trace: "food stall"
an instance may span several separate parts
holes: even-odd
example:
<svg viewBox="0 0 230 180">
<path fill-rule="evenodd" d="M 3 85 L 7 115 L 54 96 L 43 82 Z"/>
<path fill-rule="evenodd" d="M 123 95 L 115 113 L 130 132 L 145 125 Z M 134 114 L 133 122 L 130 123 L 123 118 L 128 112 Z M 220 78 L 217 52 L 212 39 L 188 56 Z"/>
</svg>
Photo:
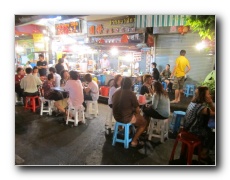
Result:
<svg viewBox="0 0 230 180">
<path fill-rule="evenodd" d="M 106 97 L 109 95 L 103 92 L 108 92 L 108 90 L 104 90 L 105 86 L 108 89 L 113 83 L 114 76 L 117 74 L 120 74 L 125 77 L 130 77 L 135 85 L 138 78 L 137 77 L 141 76 L 145 73 L 150 73 L 150 65 L 152 61 L 151 48 L 147 46 L 146 42 L 145 33 L 145 29 L 136 29 L 134 24 L 135 20 L 135 16 L 126 16 L 122 17 L 119 17 L 115 19 L 106 20 L 89 22 L 87 23 L 88 29 L 88 43 L 84 43 L 92 48 L 91 49 L 95 51 L 94 58 L 96 65 L 94 73 L 97 78 L 99 85 L 103 90 L 101 96 Z M 102 68 L 101 62 L 104 58 L 105 54 L 110 63 L 109 68 Z"/>
</svg>

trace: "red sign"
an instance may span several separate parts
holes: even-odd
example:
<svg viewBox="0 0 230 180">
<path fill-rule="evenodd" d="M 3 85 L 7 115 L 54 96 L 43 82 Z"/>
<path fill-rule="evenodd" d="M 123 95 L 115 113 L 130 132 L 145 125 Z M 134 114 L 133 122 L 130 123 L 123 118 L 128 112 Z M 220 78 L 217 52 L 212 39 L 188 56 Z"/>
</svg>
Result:
<svg viewBox="0 0 230 180">
<path fill-rule="evenodd" d="M 74 22 L 66 23 L 57 24 L 55 25 L 56 35 L 67 34 L 77 33 L 81 33 L 80 24 L 80 22 L 78 21 Z"/>
</svg>

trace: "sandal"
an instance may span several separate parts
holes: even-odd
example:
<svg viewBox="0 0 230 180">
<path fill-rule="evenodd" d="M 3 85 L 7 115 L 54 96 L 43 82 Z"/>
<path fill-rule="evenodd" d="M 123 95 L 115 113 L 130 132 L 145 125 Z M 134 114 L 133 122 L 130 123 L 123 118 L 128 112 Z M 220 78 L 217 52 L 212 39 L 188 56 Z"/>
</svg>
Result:
<svg viewBox="0 0 230 180">
<path fill-rule="evenodd" d="M 145 143 L 142 141 L 138 141 L 138 143 L 134 145 L 134 144 L 131 143 L 130 146 L 134 148 L 139 147 L 143 147 Z"/>
</svg>

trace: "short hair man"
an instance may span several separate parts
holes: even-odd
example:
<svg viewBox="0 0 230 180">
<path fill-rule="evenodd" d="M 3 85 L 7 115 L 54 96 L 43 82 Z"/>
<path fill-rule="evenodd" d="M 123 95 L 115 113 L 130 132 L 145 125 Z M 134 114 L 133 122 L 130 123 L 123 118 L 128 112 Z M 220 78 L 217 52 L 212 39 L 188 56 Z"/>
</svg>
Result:
<svg viewBox="0 0 230 180">
<path fill-rule="evenodd" d="M 152 64 L 152 69 L 153 67 L 152 72 L 152 74 L 154 81 L 158 81 L 160 76 L 160 74 L 157 68 L 156 69 L 157 65 L 154 61 Z"/>
<path fill-rule="evenodd" d="M 21 80 L 20 85 L 21 89 L 25 90 L 24 91 L 23 95 L 24 103 L 25 105 L 25 97 L 28 96 L 38 96 L 39 94 L 38 90 L 38 86 L 42 84 L 42 82 L 39 77 L 32 75 L 32 68 L 26 68 L 26 72 L 27 76 L 26 76 Z M 40 103 L 37 100 L 36 104 Z"/>
<path fill-rule="evenodd" d="M 39 54 L 39 61 L 37 62 L 37 66 L 39 70 L 39 75 L 42 76 L 46 76 L 47 72 L 47 67 L 48 69 L 47 63 L 48 62 L 44 60 L 44 55 L 43 54 Z"/>
<path fill-rule="evenodd" d="M 180 52 L 180 56 L 176 59 L 175 65 L 173 71 L 171 75 L 171 79 L 174 75 L 173 89 L 175 89 L 175 99 L 170 103 L 180 103 L 181 93 L 183 93 L 183 87 L 185 78 L 185 74 L 187 74 L 190 70 L 191 69 L 189 61 L 185 56 L 186 52 L 185 50 L 181 50 Z"/>
</svg>

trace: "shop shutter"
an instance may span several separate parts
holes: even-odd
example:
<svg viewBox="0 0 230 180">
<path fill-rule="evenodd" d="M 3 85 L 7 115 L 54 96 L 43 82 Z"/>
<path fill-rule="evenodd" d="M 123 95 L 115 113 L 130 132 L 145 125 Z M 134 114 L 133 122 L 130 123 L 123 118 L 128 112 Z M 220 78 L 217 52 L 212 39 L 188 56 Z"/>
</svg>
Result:
<svg viewBox="0 0 230 180">
<path fill-rule="evenodd" d="M 166 64 L 170 64 L 170 67 L 171 71 L 173 70 L 176 58 L 179 56 L 180 50 L 184 49 L 185 51 L 186 49 L 186 56 L 189 60 L 190 61 L 191 69 L 189 73 L 188 74 L 188 78 L 186 82 L 187 83 L 192 83 L 196 84 L 202 81 L 204 81 L 205 77 L 213 70 L 215 59 L 215 55 L 211 55 L 210 52 L 208 52 L 204 50 L 200 51 L 196 49 L 196 44 L 200 42 L 201 42 L 201 40 L 198 34 L 194 33 L 188 33 L 183 35 L 179 34 L 156 35 L 155 61 L 160 72 L 164 69 Z"/>
</svg>

